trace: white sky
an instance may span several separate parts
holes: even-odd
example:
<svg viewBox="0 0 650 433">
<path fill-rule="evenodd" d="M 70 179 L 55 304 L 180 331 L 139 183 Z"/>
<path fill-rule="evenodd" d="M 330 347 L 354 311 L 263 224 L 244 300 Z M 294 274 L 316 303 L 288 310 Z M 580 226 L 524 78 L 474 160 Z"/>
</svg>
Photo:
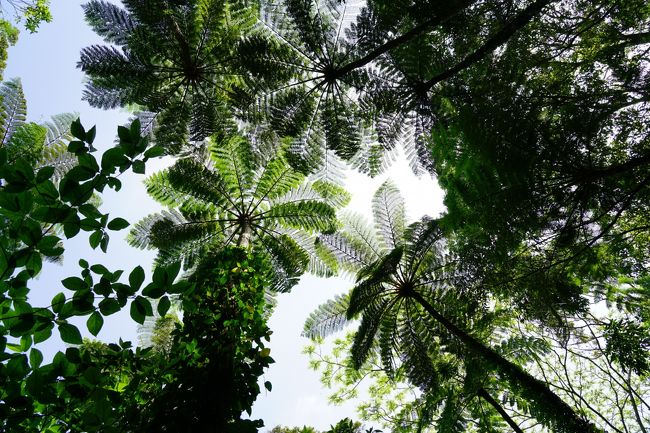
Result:
<svg viewBox="0 0 650 433">
<path fill-rule="evenodd" d="M 128 114 L 117 110 L 104 111 L 91 108 L 81 100 L 84 76 L 76 67 L 81 47 L 102 42 L 85 24 L 80 6 L 83 2 L 76 0 L 54 0 L 52 6 L 53 22 L 42 26 L 37 34 L 31 35 L 23 29 L 17 46 L 10 48 L 5 78 L 21 77 L 28 105 L 28 118 L 33 121 L 47 121 L 51 115 L 64 112 L 78 112 L 86 129 L 97 124 L 96 146 L 101 152 L 112 145 L 117 126 L 126 122 Z M 276 362 L 262 379 L 272 381 L 273 392 L 263 391 L 255 405 L 252 418 L 263 418 L 268 429 L 279 424 L 291 426 L 312 425 L 321 431 L 345 417 L 357 418 L 352 406 L 334 407 L 328 405 L 326 397 L 330 391 L 321 388 L 318 374 L 309 370 L 307 356 L 300 354 L 307 341 L 300 334 L 304 320 L 312 310 L 335 294 L 347 291 L 351 286 L 350 282 L 339 278 L 321 279 L 306 275 L 290 294 L 282 295 L 270 323 L 273 334 L 270 346 Z M 59 281 L 67 276 L 79 275 L 78 259 L 82 257 L 92 263 L 102 263 L 111 270 L 123 269 L 127 272 L 139 263 L 148 273 L 154 253 L 130 248 L 123 239 L 129 229 L 112 234 L 107 254 L 91 250 L 84 232 L 66 244 L 64 266 L 47 265 L 32 290 L 33 305 L 48 305 L 52 297 L 62 289 Z M 409 220 L 414 220 L 425 214 L 436 216 L 442 208 L 442 192 L 431 178 L 415 178 L 402 157 L 383 177 L 372 179 L 357 173 L 351 173 L 346 187 L 353 195 L 351 206 L 354 211 L 369 214 L 372 195 L 388 175 L 398 184 L 406 201 Z M 104 210 L 110 210 L 112 217 L 122 216 L 132 223 L 160 208 L 146 194 L 141 175 L 122 175 L 123 189 L 117 194 L 111 192 L 103 196 Z M 107 341 L 116 341 L 119 337 L 136 342 L 136 326 L 125 311 L 111 316 L 97 338 Z M 38 347 L 51 355 L 64 347 L 57 339 L 56 330 L 54 337 Z M 147 164 L 147 174 L 153 173 L 161 162 Z M 85 322 L 80 321 L 80 330 L 85 331 Z"/>
</svg>

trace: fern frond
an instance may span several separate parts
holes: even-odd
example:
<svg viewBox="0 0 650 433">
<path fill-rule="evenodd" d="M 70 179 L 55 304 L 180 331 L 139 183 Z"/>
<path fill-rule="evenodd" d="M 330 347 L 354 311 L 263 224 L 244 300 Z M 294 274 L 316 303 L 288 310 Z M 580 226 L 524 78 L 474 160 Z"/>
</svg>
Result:
<svg viewBox="0 0 650 433">
<path fill-rule="evenodd" d="M 405 227 L 405 206 L 404 201 L 397 187 L 391 181 L 387 181 L 382 184 L 373 197 L 372 206 L 374 221 L 377 232 L 382 235 L 382 240 L 389 249 L 396 247 L 401 241 Z"/>
<path fill-rule="evenodd" d="M 140 136 L 145 137 L 153 138 L 153 133 L 156 126 L 157 113 L 152 112 L 148 111 L 136 111 L 133 117 L 129 118 L 127 123 L 130 124 L 136 119 L 140 121 Z"/>
<path fill-rule="evenodd" d="M 361 319 L 361 323 L 355 335 L 353 344 L 350 350 L 350 355 L 354 368 L 359 369 L 367 359 L 374 345 L 376 336 L 384 318 L 384 315 L 394 301 L 387 297 L 373 297 L 369 299 L 370 303 L 365 306 L 363 315 Z M 350 318 L 350 310 L 353 306 L 354 299 L 352 299 L 353 294 L 350 300 L 350 308 L 348 311 L 348 318 Z"/>
<path fill-rule="evenodd" d="M 356 119 L 355 113 L 349 108 L 349 104 L 342 102 L 344 96 L 338 95 L 338 97 L 327 100 L 322 109 L 321 116 L 327 148 L 332 150 L 338 156 L 344 160 L 350 160 L 357 153 L 361 146 L 361 129 L 359 119 Z"/>
<path fill-rule="evenodd" d="M 269 253 L 268 256 L 273 264 L 272 268 L 275 270 L 277 277 L 273 282 L 271 289 L 278 292 L 287 292 L 297 283 L 299 278 L 304 272 L 309 262 L 309 258 L 305 251 L 292 239 L 288 235 L 282 234 L 280 235 L 274 235 L 260 236 L 262 247 L 258 247 Z"/>
<path fill-rule="evenodd" d="M 143 249 L 152 249 L 153 245 L 150 236 L 151 230 L 154 224 L 165 219 L 181 223 L 185 222 L 184 217 L 178 212 L 174 210 L 168 211 L 164 209 L 161 213 L 151 214 L 141 220 L 137 223 L 133 225 L 131 230 L 127 237 L 127 242 L 132 246 Z"/>
<path fill-rule="evenodd" d="M 169 169 L 165 169 L 150 176 L 144 181 L 148 194 L 155 200 L 165 206 L 179 206 L 187 200 L 188 196 L 187 194 L 174 188 L 169 178 Z"/>
<path fill-rule="evenodd" d="M 322 181 L 336 185 L 343 185 L 346 176 L 347 164 L 330 149 L 326 149 L 316 170 L 310 175 L 310 179 L 317 181 Z"/>
<path fill-rule="evenodd" d="M 357 273 L 362 269 L 371 265 L 380 258 L 385 251 L 383 247 L 378 242 L 374 232 L 363 216 L 351 213 L 342 213 L 341 220 L 343 224 L 343 229 L 333 234 L 323 235 L 318 238 L 323 250 L 324 249 L 336 259 L 340 268 L 345 271 L 352 273 Z"/>
<path fill-rule="evenodd" d="M 93 107 L 104 109 L 111 109 L 126 105 L 132 98 L 130 89 L 123 88 L 115 89 L 109 89 L 98 86 L 91 83 L 87 83 L 86 87 L 82 93 L 82 100 L 86 100 Z"/>
<path fill-rule="evenodd" d="M 221 173 L 211 170 L 196 162 L 189 159 L 180 159 L 167 172 L 167 178 L 172 190 L 194 198 L 200 201 L 213 204 L 227 212 L 236 202 L 238 196 L 231 196 L 232 187 L 229 186 Z M 168 196 L 173 199 L 172 193 Z"/>
<path fill-rule="evenodd" d="M 313 275 L 324 278 L 328 278 L 336 274 L 338 267 L 335 260 L 328 260 L 322 255 L 318 251 L 314 236 L 304 230 L 298 229 L 291 229 L 289 230 L 278 228 L 277 231 L 287 235 L 296 242 L 297 245 L 305 251 L 309 258 L 309 262 L 307 266 L 306 271 Z"/>
<path fill-rule="evenodd" d="M 245 201 L 251 196 L 251 187 L 254 177 L 253 158 L 252 158 L 250 145 L 243 137 L 237 136 L 231 136 L 224 143 L 214 144 L 209 148 L 217 173 L 223 180 L 221 184 L 234 200 Z"/>
<path fill-rule="evenodd" d="M 373 135 L 367 134 L 362 137 L 362 139 L 359 150 L 350 160 L 351 165 L 360 172 L 366 174 L 371 177 L 375 177 L 384 173 L 398 157 L 399 148 L 382 145 Z"/>
<path fill-rule="evenodd" d="M 332 231 L 336 224 L 336 217 L 334 209 L 322 201 L 310 200 L 306 200 L 298 202 L 290 202 L 274 204 L 271 207 L 266 213 L 260 215 L 256 220 L 265 220 L 272 219 L 280 225 L 289 228 L 301 229 L 310 232 L 325 232 Z"/>
<path fill-rule="evenodd" d="M 36 167 L 41 168 L 41 167 L 50 166 L 56 168 L 53 177 L 54 180 L 59 180 L 71 169 L 78 163 L 77 156 L 67 151 L 68 145 L 61 142 L 50 146 L 45 146 L 41 152 L 40 159 Z"/>
<path fill-rule="evenodd" d="M 318 253 L 323 261 L 329 262 L 334 260 L 340 270 L 353 273 L 366 266 L 371 263 L 365 261 L 363 256 L 360 255 L 357 249 L 345 236 L 339 233 L 327 234 L 319 236 L 317 240 L 318 244 Z"/>
<path fill-rule="evenodd" d="M 101 0 L 92 0 L 82 6 L 86 20 L 89 25 L 94 31 L 108 42 L 120 45 L 126 45 L 128 39 L 136 28 L 136 24 L 130 15 L 123 9 L 111 3 Z"/>
<path fill-rule="evenodd" d="M 24 96 L 20 79 L 16 78 L 5 82 L 0 85 L 0 142 L 4 147 L 8 143 L 17 128 L 26 122 L 26 101 Z"/>
<path fill-rule="evenodd" d="M 47 131 L 46 140 L 44 144 L 45 147 L 54 146 L 65 144 L 72 139 L 72 135 L 70 131 L 70 126 L 73 121 L 78 118 L 78 113 L 63 113 L 52 116 L 51 120 L 43 124 Z"/>
<path fill-rule="evenodd" d="M 253 199 L 257 201 L 262 200 L 266 200 L 273 201 L 290 193 L 302 196 L 299 192 L 298 188 L 302 191 L 300 184 L 304 181 L 304 176 L 293 170 L 282 156 L 279 155 L 267 162 L 261 171 L 261 175 L 256 180 L 256 185 L 253 194 Z"/>
<path fill-rule="evenodd" d="M 338 295 L 317 307 L 309 316 L 306 320 L 303 327 L 302 336 L 312 339 L 319 337 L 324 337 L 339 331 L 349 324 L 346 314 L 349 304 L 349 293 L 342 295 Z"/>
<path fill-rule="evenodd" d="M 311 184 L 311 188 L 318 193 L 321 198 L 328 204 L 336 209 L 340 209 L 348 205 L 351 199 L 351 195 L 343 187 L 338 184 L 327 181 L 323 179 L 318 179 Z"/>
<path fill-rule="evenodd" d="M 416 263 L 420 260 L 427 254 L 432 253 L 438 257 L 442 257 L 445 249 L 445 241 L 440 227 L 437 221 L 425 216 L 421 220 L 409 225 L 405 231 L 404 237 L 407 239 L 405 250 L 405 257 L 409 267 L 414 267 L 417 269 Z"/>
<path fill-rule="evenodd" d="M 387 309 L 383 315 L 379 329 L 378 334 L 374 339 L 379 351 L 379 356 L 384 370 L 386 374 L 390 379 L 394 379 L 396 367 L 396 363 L 394 355 L 399 349 L 399 344 L 397 330 L 397 324 L 399 312 L 397 305 L 404 300 L 395 300 L 393 308 Z"/>
<path fill-rule="evenodd" d="M 13 131 L 8 141 L 5 145 L 8 151 L 9 160 L 13 160 L 18 157 L 27 159 L 36 164 L 41 158 L 47 131 L 43 126 L 30 122 L 17 125 Z"/>
<path fill-rule="evenodd" d="M 92 45 L 81 50 L 78 66 L 83 72 L 98 76 L 92 81 L 95 83 L 100 83 L 104 86 L 112 83 L 111 87 L 118 90 L 119 84 L 123 80 L 130 80 L 134 77 L 140 77 L 135 79 L 140 81 L 142 76 L 149 73 L 150 67 L 144 59 L 142 59 L 130 52 L 122 50 L 112 46 Z"/>
</svg>

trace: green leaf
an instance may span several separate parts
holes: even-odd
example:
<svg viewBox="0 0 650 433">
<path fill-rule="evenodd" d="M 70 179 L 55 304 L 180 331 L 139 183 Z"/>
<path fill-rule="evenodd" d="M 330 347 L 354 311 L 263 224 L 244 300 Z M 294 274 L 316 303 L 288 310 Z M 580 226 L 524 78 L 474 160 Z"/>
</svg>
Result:
<svg viewBox="0 0 650 433">
<path fill-rule="evenodd" d="M 132 122 L 130 126 L 130 133 L 131 137 L 135 138 L 139 138 L 140 137 L 141 125 L 140 119 L 136 117 Z"/>
<path fill-rule="evenodd" d="M 165 317 L 171 306 L 171 302 L 167 296 L 163 296 L 159 301 L 157 307 L 158 314 L 162 317 Z"/>
<path fill-rule="evenodd" d="M 74 137 L 78 138 L 80 140 L 84 141 L 86 138 L 86 134 L 85 130 L 80 121 L 80 118 L 75 119 L 70 126 L 70 131 Z"/>
<path fill-rule="evenodd" d="M 65 352 L 65 357 L 69 362 L 74 364 L 78 364 L 82 362 L 81 357 L 80 350 L 76 347 L 68 347 Z"/>
<path fill-rule="evenodd" d="M 32 369 L 36 369 L 39 368 L 43 360 L 43 356 L 40 350 L 39 350 L 35 348 L 31 348 L 29 359 Z"/>
<path fill-rule="evenodd" d="M 31 335 L 23 335 L 20 340 L 20 347 L 22 352 L 26 352 L 31 347 L 32 343 L 32 339 Z"/>
<path fill-rule="evenodd" d="M 101 230 L 98 230 L 94 232 L 89 236 L 89 242 L 90 246 L 94 249 L 96 249 L 99 245 L 101 241 L 103 233 Z"/>
<path fill-rule="evenodd" d="M 161 146 L 154 146 L 147 150 L 144 154 L 144 156 L 148 158 L 152 158 L 160 156 L 164 154 L 165 152 L 164 148 Z"/>
<path fill-rule="evenodd" d="M 118 136 L 121 142 L 123 142 L 127 143 L 131 141 L 131 137 L 130 130 L 127 128 L 123 126 L 118 126 Z"/>
<path fill-rule="evenodd" d="M 66 173 L 65 178 L 70 179 L 74 181 L 79 182 L 85 181 L 94 177 L 97 172 L 91 168 L 85 166 L 77 165 L 70 170 Z"/>
<path fill-rule="evenodd" d="M 105 276 L 106 274 L 110 274 L 110 271 L 104 266 L 100 264 L 95 264 L 90 267 L 90 269 L 94 274 Z"/>
<path fill-rule="evenodd" d="M 87 327 L 89 331 L 93 336 L 97 336 L 103 325 L 104 321 L 103 317 L 99 312 L 95 311 L 90 316 L 87 321 Z"/>
<path fill-rule="evenodd" d="M 41 225 L 30 219 L 25 219 L 21 225 L 18 232 L 19 239 L 29 246 L 34 246 L 42 239 Z"/>
<path fill-rule="evenodd" d="M 165 287 L 159 285 L 154 282 L 152 282 L 145 287 L 142 292 L 142 295 L 147 297 L 156 299 L 161 297 L 165 292 Z"/>
<path fill-rule="evenodd" d="M 37 172 L 36 179 L 36 183 L 38 184 L 42 183 L 51 178 L 55 171 L 55 167 L 47 166 L 42 168 Z"/>
<path fill-rule="evenodd" d="M 107 233 L 103 233 L 102 239 L 101 239 L 100 244 L 100 248 L 105 254 L 107 251 L 107 249 L 109 240 L 109 236 Z"/>
<path fill-rule="evenodd" d="M 153 310 L 149 300 L 141 296 L 138 296 L 132 301 L 130 309 L 130 314 L 134 321 L 140 324 L 144 323 L 146 316 L 153 316 Z"/>
<path fill-rule="evenodd" d="M 139 160 L 135 160 L 132 165 L 132 169 L 134 173 L 143 174 L 145 173 L 145 164 L 143 161 Z"/>
<path fill-rule="evenodd" d="M 118 301 L 112 298 L 106 298 L 99 302 L 99 309 L 101 313 L 105 316 L 107 316 L 115 313 L 121 309 L 120 305 Z"/>
<path fill-rule="evenodd" d="M 86 149 L 85 144 L 81 141 L 75 140 L 70 142 L 68 146 L 68 151 L 76 155 L 80 154 L 86 151 Z"/>
<path fill-rule="evenodd" d="M 139 290 L 145 278 L 145 274 L 143 268 L 140 266 L 138 266 L 132 270 L 129 276 L 129 283 L 131 287 L 134 292 Z"/>
<path fill-rule="evenodd" d="M 119 147 L 114 147 L 107 150 L 102 156 L 101 162 L 101 166 L 103 170 L 109 170 L 113 173 L 113 168 L 123 166 L 129 163 L 129 159 L 124 155 L 124 150 Z"/>
<path fill-rule="evenodd" d="M 27 355 L 21 354 L 11 358 L 6 365 L 6 372 L 9 377 L 14 379 L 21 380 L 26 376 L 29 371 L 29 366 L 27 360 Z"/>
<path fill-rule="evenodd" d="M 15 171 L 15 173 L 18 177 L 16 181 L 22 182 L 30 184 L 35 180 L 35 176 L 33 167 L 24 159 L 20 158 L 14 163 L 12 167 Z"/>
<path fill-rule="evenodd" d="M 119 218 L 119 217 L 112 220 L 108 223 L 108 229 L 116 231 L 121 230 L 128 227 L 129 225 L 128 221 L 122 218 Z"/>
<path fill-rule="evenodd" d="M 78 277 L 68 277 L 61 281 L 64 287 L 65 287 L 70 290 L 74 291 L 83 290 L 87 289 L 89 287 L 87 283 L 82 279 Z"/>
<path fill-rule="evenodd" d="M 65 236 L 69 239 L 75 236 L 79 233 L 80 229 L 80 223 L 78 222 L 73 222 L 71 223 L 65 223 L 63 224 L 63 228 Z"/>
<path fill-rule="evenodd" d="M 44 237 L 38 242 L 37 247 L 40 252 L 44 255 L 50 257 L 55 257 L 60 256 L 63 252 L 63 248 L 59 246 L 60 239 L 56 236 L 49 235 Z"/>
<path fill-rule="evenodd" d="M 264 384 L 264 386 L 269 392 L 272 391 L 272 386 L 271 382 L 267 381 L 265 381 Z"/>
<path fill-rule="evenodd" d="M 90 203 L 86 203 L 79 207 L 79 212 L 81 212 L 85 217 L 94 219 L 98 219 L 102 217 L 102 213 L 98 210 L 96 206 Z"/>
<path fill-rule="evenodd" d="M 40 343 L 49 339 L 52 333 L 52 329 L 54 325 L 53 323 L 50 323 L 47 327 L 41 330 L 34 333 L 34 342 L 35 344 Z"/>
<path fill-rule="evenodd" d="M 92 144 L 93 143 L 96 136 L 96 126 L 93 126 L 91 129 L 86 132 L 85 141 L 90 144 Z"/>
<path fill-rule="evenodd" d="M 61 292 L 54 296 L 54 297 L 51 302 L 53 312 L 58 314 L 61 310 L 66 300 L 65 294 Z"/>
<path fill-rule="evenodd" d="M 61 323 L 58 327 L 61 339 L 66 343 L 71 344 L 82 344 L 82 338 L 80 333 L 77 327 L 68 323 Z"/>
<path fill-rule="evenodd" d="M 176 278 L 179 272 L 180 272 L 181 264 L 180 262 L 175 262 L 165 268 L 166 275 L 167 281 L 171 284 Z"/>
</svg>

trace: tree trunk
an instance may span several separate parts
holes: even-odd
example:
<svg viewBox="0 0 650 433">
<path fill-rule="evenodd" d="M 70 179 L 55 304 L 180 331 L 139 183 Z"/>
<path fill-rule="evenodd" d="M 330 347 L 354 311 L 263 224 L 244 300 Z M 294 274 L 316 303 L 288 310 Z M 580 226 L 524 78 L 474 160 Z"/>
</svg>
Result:
<svg viewBox="0 0 650 433">
<path fill-rule="evenodd" d="M 487 362 L 488 366 L 502 375 L 513 387 L 521 392 L 522 396 L 534 403 L 531 413 L 535 416 L 544 418 L 545 423 L 558 427 L 558 431 L 579 433 L 596 432 L 602 432 L 595 425 L 582 418 L 544 383 L 527 373 L 520 367 L 512 363 L 496 352 L 459 328 L 443 316 L 427 301 L 418 293 L 414 291 L 409 296 L 420 304 L 432 317 L 463 343 L 470 352 Z"/>
<path fill-rule="evenodd" d="M 477 393 L 477 395 L 487 401 L 501 416 L 508 424 L 512 428 L 515 433 L 524 433 L 520 428 L 508 414 L 504 409 L 484 388 L 480 388 Z"/>
<path fill-rule="evenodd" d="M 237 246 L 244 248 L 247 248 L 250 244 L 250 242 L 252 234 L 252 229 L 249 223 L 244 223 L 241 227 L 241 232 L 237 242 Z"/>
</svg>

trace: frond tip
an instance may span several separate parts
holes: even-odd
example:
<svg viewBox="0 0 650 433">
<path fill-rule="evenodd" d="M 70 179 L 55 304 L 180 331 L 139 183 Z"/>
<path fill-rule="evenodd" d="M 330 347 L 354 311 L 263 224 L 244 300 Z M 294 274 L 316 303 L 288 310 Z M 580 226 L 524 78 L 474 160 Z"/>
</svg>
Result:
<svg viewBox="0 0 650 433">
<path fill-rule="evenodd" d="M 321 305 L 314 311 L 309 316 L 306 320 L 301 335 L 308 338 L 313 339 L 327 336 L 344 328 L 349 322 L 346 315 L 349 305 L 349 293 L 342 295 L 338 295 L 332 299 Z"/>
</svg>

